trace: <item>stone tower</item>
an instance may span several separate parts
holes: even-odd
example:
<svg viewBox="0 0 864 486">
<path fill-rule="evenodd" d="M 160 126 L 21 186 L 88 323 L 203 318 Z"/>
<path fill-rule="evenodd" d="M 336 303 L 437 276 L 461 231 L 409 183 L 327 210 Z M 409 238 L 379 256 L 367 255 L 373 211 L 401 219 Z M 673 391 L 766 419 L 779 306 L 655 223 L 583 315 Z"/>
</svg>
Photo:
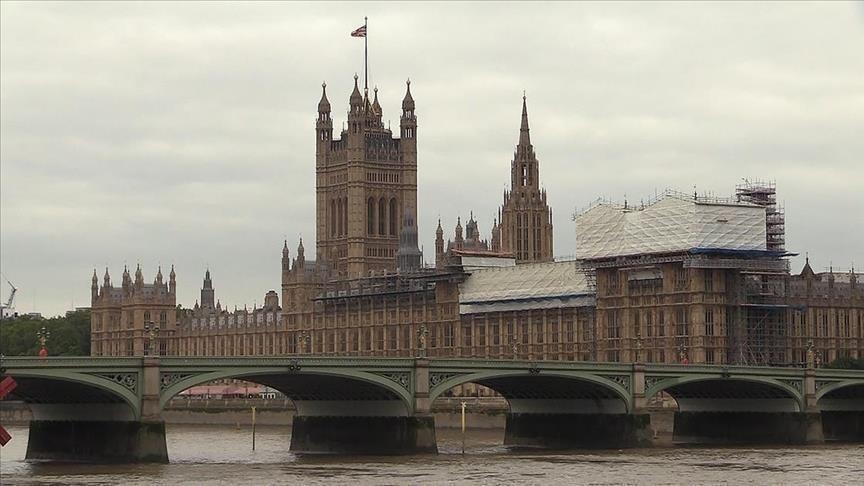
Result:
<svg viewBox="0 0 864 486">
<path fill-rule="evenodd" d="M 394 137 L 390 129 L 383 126 L 377 87 L 371 103 L 367 93 L 360 94 L 355 74 L 353 91 L 349 99 L 347 126 L 334 141 L 330 106 L 324 84 L 316 125 L 316 263 L 334 278 L 367 276 L 371 271 L 395 271 L 403 213 L 416 222 L 417 210 L 417 123 L 409 80 L 402 104 L 399 138 Z"/>
<path fill-rule="evenodd" d="M 409 273 L 418 271 L 422 265 L 422 254 L 418 247 L 418 230 L 412 215 L 407 212 L 404 215 L 400 237 L 400 245 L 397 254 L 397 269 L 399 273 Z"/>
<path fill-rule="evenodd" d="M 512 253 L 518 263 L 533 262 L 553 262 L 553 233 L 551 209 L 547 205 L 546 191 L 540 189 L 538 163 L 530 139 L 526 100 L 523 95 L 523 101 L 519 141 L 511 165 L 511 189 L 504 194 L 504 203 L 500 210 L 500 240 L 501 250 Z"/>
<path fill-rule="evenodd" d="M 206 270 L 202 288 L 200 294 L 201 308 L 207 310 L 215 310 L 215 291 L 213 287 L 209 268 Z"/>
</svg>

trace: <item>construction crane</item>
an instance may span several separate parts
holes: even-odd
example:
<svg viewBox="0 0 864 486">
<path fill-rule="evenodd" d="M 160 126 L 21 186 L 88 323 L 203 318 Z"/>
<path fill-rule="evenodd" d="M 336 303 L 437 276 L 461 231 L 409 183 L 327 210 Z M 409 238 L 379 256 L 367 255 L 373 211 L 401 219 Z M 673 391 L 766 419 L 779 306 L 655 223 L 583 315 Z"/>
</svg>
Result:
<svg viewBox="0 0 864 486">
<path fill-rule="evenodd" d="M 0 303 L 0 318 L 4 318 L 9 317 L 13 308 L 13 303 L 15 295 L 18 289 L 4 276 L 4 278 L 7 282 L 11 289 L 9 296 L 5 303 Z"/>
</svg>

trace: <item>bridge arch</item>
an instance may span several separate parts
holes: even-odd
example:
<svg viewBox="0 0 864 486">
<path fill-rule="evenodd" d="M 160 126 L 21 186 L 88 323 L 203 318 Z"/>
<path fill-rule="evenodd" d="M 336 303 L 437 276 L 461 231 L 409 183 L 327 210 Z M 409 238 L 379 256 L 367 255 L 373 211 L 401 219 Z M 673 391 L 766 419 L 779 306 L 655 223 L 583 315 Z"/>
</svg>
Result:
<svg viewBox="0 0 864 486">
<path fill-rule="evenodd" d="M 92 404 L 124 405 L 120 408 L 114 407 L 116 414 L 119 409 L 120 419 L 136 420 L 141 418 L 140 373 L 119 372 L 112 374 L 97 374 L 59 370 L 49 370 L 32 369 L 28 370 L 14 370 L 7 373 L 17 381 L 17 386 L 9 395 L 32 405 L 64 405 L 85 403 Z"/>
<path fill-rule="evenodd" d="M 632 410 L 633 404 L 630 392 L 621 385 L 603 376 L 579 371 L 553 370 L 532 371 L 528 370 L 508 370 L 486 370 L 448 376 L 436 382 L 433 377 L 430 392 L 430 400 L 433 401 L 447 391 L 462 384 L 473 383 L 485 386 L 499 393 L 507 399 L 512 411 L 514 401 L 526 399 L 577 400 L 591 400 L 598 404 L 596 412 L 619 413 L 627 413 Z M 620 407 L 604 407 L 600 405 L 601 400 L 607 402 L 620 400 Z"/>
<path fill-rule="evenodd" d="M 847 395 L 851 393 L 854 393 L 864 398 L 864 379 L 853 379 L 830 383 L 818 388 L 816 395 L 817 400 L 832 398 L 831 395 Z"/>
<path fill-rule="evenodd" d="M 694 375 L 663 378 L 648 387 L 645 392 L 646 401 L 661 392 L 666 392 L 676 400 L 680 411 L 707 411 L 706 408 L 713 408 L 717 411 L 744 411 L 741 407 L 748 407 L 765 410 L 765 400 L 775 400 L 774 405 L 789 411 L 799 412 L 806 409 L 803 394 L 793 385 L 770 377 L 742 376 Z"/>
<path fill-rule="evenodd" d="M 222 379 L 239 379 L 264 385 L 278 390 L 294 401 L 303 400 L 318 400 L 323 401 L 360 399 L 371 400 L 375 399 L 396 401 L 399 405 L 398 415 L 410 415 L 413 411 L 413 394 L 410 376 L 405 374 L 390 376 L 351 369 L 306 368 L 294 371 L 281 367 L 266 368 L 257 367 L 253 368 L 239 368 L 228 370 L 172 373 L 178 378 L 172 381 L 164 378 L 159 402 L 160 408 L 164 408 L 171 399 L 182 391 L 194 386 Z M 349 390 L 341 395 L 332 391 L 337 389 Z"/>
</svg>

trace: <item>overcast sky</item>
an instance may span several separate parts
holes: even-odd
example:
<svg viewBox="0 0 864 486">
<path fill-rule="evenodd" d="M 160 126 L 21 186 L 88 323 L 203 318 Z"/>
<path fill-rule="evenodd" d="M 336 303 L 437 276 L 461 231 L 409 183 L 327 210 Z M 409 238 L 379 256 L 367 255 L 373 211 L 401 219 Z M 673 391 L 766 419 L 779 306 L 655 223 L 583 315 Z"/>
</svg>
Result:
<svg viewBox="0 0 864 486">
<path fill-rule="evenodd" d="M 573 255 L 575 237 L 571 214 L 600 196 L 636 202 L 666 188 L 728 195 L 743 178 L 774 180 L 787 214 L 787 248 L 802 255 L 791 262 L 797 273 L 808 250 L 815 269 L 864 267 L 864 7 L 861 3 L 646 3 L 309 4 L 287 3 L 0 3 L 0 190 L 0 267 L 18 288 L 17 311 L 53 315 L 89 303 L 90 274 L 108 266 L 117 285 L 124 265 L 142 265 L 146 281 L 176 265 L 179 303 L 190 306 L 197 300 L 205 267 L 210 266 L 218 299 L 228 306 L 261 303 L 265 291 L 279 288 L 281 243 L 286 237 L 294 255 L 299 235 L 314 249 L 314 120 L 322 82 L 326 79 L 336 127 L 344 121 L 355 71 L 363 77 L 363 40 L 348 36 L 369 15 L 370 84 L 377 84 L 385 119 L 397 125 L 406 79 L 410 77 L 418 117 L 419 227 L 427 261 L 434 260 L 434 229 L 439 216 L 449 237 L 458 217 L 473 211 L 486 238 L 509 178 L 509 165 L 518 136 L 522 91 L 527 90 L 531 134 L 554 215 L 556 256 Z M 5 301 L 9 288 L 3 281 L 0 297 Z"/>
</svg>

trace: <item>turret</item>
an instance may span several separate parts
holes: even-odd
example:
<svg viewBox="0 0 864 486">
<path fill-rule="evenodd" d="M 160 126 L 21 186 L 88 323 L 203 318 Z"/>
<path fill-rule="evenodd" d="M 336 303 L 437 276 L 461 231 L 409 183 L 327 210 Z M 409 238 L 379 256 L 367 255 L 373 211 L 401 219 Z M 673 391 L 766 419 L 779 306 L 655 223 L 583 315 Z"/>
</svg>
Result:
<svg viewBox="0 0 864 486">
<path fill-rule="evenodd" d="M 140 263 L 139 263 L 136 270 L 135 275 L 135 286 L 138 287 L 143 287 L 144 284 L 143 273 L 141 270 Z"/>
<path fill-rule="evenodd" d="M 473 212 L 471 210 L 469 220 L 465 227 L 467 240 L 480 240 L 478 226 L 476 222 L 473 217 Z"/>
<path fill-rule="evenodd" d="M 290 271 L 290 259 L 289 250 L 287 244 L 287 238 L 284 242 L 282 252 L 282 269 L 284 273 Z"/>
<path fill-rule="evenodd" d="M 297 257 L 295 258 L 294 267 L 295 269 L 304 268 L 305 266 L 305 250 L 303 244 L 302 238 L 300 238 L 297 250 Z"/>
<path fill-rule="evenodd" d="M 439 218 L 437 227 L 436 232 L 435 247 L 436 255 L 436 267 L 440 268 L 443 266 L 444 248 L 443 231 L 440 218 Z"/>
<path fill-rule="evenodd" d="M 455 236 L 454 241 L 457 249 L 461 249 L 463 241 L 463 228 L 461 224 L 461 218 L 457 216 L 457 224 L 455 228 Z"/>
<path fill-rule="evenodd" d="M 98 278 L 97 273 L 94 267 L 93 275 L 91 281 L 91 304 L 96 302 L 95 301 L 98 297 Z"/>
<path fill-rule="evenodd" d="M 176 293 L 176 275 L 173 264 L 172 265 L 171 270 L 169 274 L 169 293 L 174 294 Z"/>
<path fill-rule="evenodd" d="M 500 228 L 497 219 L 493 219 L 493 223 L 491 243 L 491 250 L 495 252 L 501 252 L 501 245 Z"/>
<path fill-rule="evenodd" d="M 371 108 L 369 117 L 373 127 L 379 129 L 383 127 L 382 120 L 382 109 L 380 104 L 378 100 L 378 90 L 377 85 L 373 90 L 374 95 L 374 99 Z"/>
<path fill-rule="evenodd" d="M 106 267 L 104 276 L 103 281 L 103 287 L 111 287 L 111 282 L 108 268 Z"/>
<path fill-rule="evenodd" d="M 155 280 L 154 279 L 154 284 L 158 286 L 161 286 L 163 282 L 163 276 L 161 270 L 161 265 L 159 265 L 157 270 L 157 274 Z"/>
<path fill-rule="evenodd" d="M 124 265 L 124 270 L 122 278 L 122 286 L 124 290 L 124 294 L 129 294 L 132 282 L 128 269 L 126 265 Z"/>
<path fill-rule="evenodd" d="M 326 83 L 322 83 L 322 96 L 318 105 L 318 116 L 316 122 L 317 141 L 316 150 L 318 154 L 322 154 L 329 150 L 330 142 L 332 139 L 332 128 L 331 107 L 326 95 Z"/>
<path fill-rule="evenodd" d="M 348 116 L 349 124 L 353 121 L 359 123 L 363 113 L 363 97 L 358 86 L 358 77 L 356 73 L 354 76 L 354 87 L 349 99 L 349 112 Z M 360 131 L 360 125 L 356 126 L 352 125 L 350 128 L 352 133 L 356 133 Z"/>
<path fill-rule="evenodd" d="M 215 291 L 213 287 L 209 268 L 207 268 L 201 291 L 201 308 L 207 310 L 211 310 L 215 309 Z"/>
<path fill-rule="evenodd" d="M 533 150 L 530 139 L 530 132 L 527 111 L 527 103 L 526 98 L 523 94 L 522 118 L 521 119 L 519 141 L 516 147 L 513 161 L 511 165 L 511 190 L 515 192 L 520 188 L 528 187 L 534 189 L 539 188 L 539 169 L 537 161 L 534 157 Z"/>
<path fill-rule="evenodd" d="M 418 232 L 412 215 L 410 211 L 406 210 L 403 217 L 403 222 L 402 229 L 400 233 L 400 244 L 397 253 L 397 271 L 401 273 L 409 273 L 419 271 L 422 260 L 422 256 L 418 246 Z"/>
<path fill-rule="evenodd" d="M 417 121 L 415 113 L 415 103 L 411 94 L 410 87 L 410 78 L 406 83 L 406 93 L 402 102 L 402 114 L 400 118 L 400 132 L 403 146 L 407 142 L 412 149 L 416 150 L 416 137 Z"/>
</svg>

